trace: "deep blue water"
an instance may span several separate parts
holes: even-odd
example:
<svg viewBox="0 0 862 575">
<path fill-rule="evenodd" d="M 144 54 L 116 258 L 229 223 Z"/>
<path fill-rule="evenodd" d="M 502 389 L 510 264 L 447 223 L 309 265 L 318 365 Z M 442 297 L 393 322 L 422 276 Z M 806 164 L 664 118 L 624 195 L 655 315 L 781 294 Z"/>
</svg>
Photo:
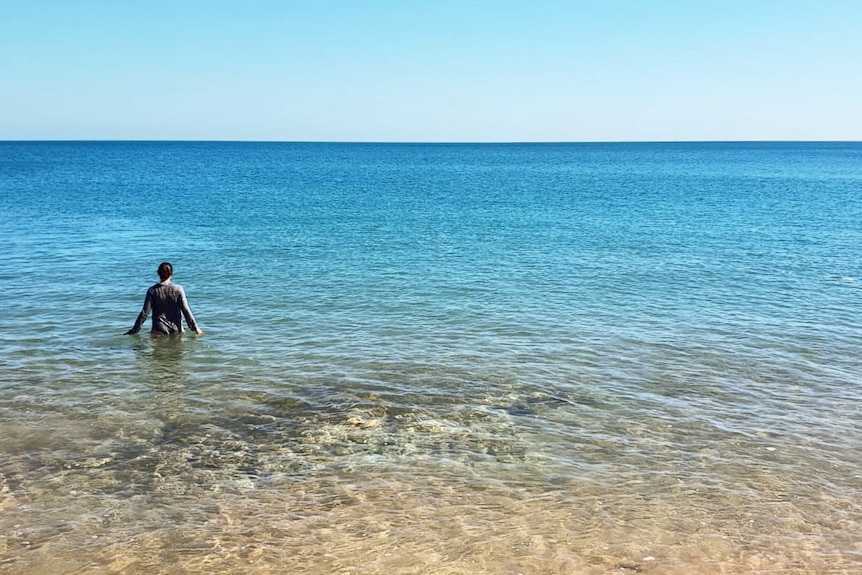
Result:
<svg viewBox="0 0 862 575">
<path fill-rule="evenodd" d="M 261 545 L 251 570 L 268 573 L 289 555 L 307 572 L 345 572 L 354 560 L 367 572 L 609 572 L 632 564 L 658 572 L 821 572 L 862 567 L 862 554 L 853 534 L 862 522 L 861 353 L 862 143 L 381 144 L 128 142 L 0 142 L 0 427 L 0 561 L 16 573 L 79 570 L 86 554 L 109 572 L 169 571 L 178 560 L 188 572 L 248 570 L 247 545 Z M 167 341 L 126 335 L 161 260 L 171 261 L 205 335 Z M 135 549 L 144 540 L 163 552 L 147 564 Z M 278 517 L 294 506 L 303 509 L 289 526 Z M 389 563 L 373 551 L 380 545 L 396 549 Z M 115 513 L 117 523 L 80 520 Z M 427 514 L 446 499 L 445 518 Z"/>
</svg>

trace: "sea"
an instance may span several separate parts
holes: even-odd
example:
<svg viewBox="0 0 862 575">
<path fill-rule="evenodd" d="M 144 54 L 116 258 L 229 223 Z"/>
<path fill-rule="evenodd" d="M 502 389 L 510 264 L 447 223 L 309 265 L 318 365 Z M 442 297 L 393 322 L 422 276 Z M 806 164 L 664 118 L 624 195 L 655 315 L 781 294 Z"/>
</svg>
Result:
<svg viewBox="0 0 862 575">
<path fill-rule="evenodd" d="M 449 144 L 186 142 L 18 142 L 0 142 L 0 575 L 159 574 L 552 575 L 859 574 L 862 564 L 862 142 Z M 128 334 L 161 261 L 170 261 L 203 333 L 169 337 Z"/>
</svg>

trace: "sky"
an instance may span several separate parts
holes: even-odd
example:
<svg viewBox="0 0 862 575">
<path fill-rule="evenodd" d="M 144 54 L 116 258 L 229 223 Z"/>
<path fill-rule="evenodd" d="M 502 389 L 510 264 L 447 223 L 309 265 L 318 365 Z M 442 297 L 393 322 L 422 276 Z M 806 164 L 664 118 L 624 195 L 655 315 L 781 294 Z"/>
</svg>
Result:
<svg viewBox="0 0 862 575">
<path fill-rule="evenodd" d="M 0 0 L 0 140 L 210 140 L 449 142 L 789 140 L 862 140 L 862 0 L 69 0 Z"/>
</svg>

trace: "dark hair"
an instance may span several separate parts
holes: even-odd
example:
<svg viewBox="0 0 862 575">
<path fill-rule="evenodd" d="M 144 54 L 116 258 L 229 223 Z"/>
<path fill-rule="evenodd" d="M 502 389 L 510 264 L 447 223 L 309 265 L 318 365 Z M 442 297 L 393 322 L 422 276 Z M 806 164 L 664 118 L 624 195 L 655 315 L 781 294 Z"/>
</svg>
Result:
<svg viewBox="0 0 862 575">
<path fill-rule="evenodd" d="M 173 269 L 171 264 L 167 262 L 162 262 L 159 266 L 157 272 L 161 280 L 165 281 L 170 278 L 173 274 Z"/>
</svg>

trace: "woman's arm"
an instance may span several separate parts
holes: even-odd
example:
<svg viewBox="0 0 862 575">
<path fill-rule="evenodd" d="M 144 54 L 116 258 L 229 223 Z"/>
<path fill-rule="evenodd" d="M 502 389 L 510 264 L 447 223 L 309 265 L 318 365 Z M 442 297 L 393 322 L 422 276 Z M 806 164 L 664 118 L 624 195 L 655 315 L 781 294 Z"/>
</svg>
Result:
<svg viewBox="0 0 862 575">
<path fill-rule="evenodd" d="M 180 286 L 180 304 L 182 313 L 190 329 L 198 335 L 203 334 L 203 330 L 199 328 L 189 306 L 184 290 Z"/>
<path fill-rule="evenodd" d="M 139 314 L 133 327 L 124 334 L 129 335 L 138 333 L 141 327 L 146 320 L 152 308 L 152 300 L 151 291 L 148 289 L 141 312 Z"/>
</svg>

